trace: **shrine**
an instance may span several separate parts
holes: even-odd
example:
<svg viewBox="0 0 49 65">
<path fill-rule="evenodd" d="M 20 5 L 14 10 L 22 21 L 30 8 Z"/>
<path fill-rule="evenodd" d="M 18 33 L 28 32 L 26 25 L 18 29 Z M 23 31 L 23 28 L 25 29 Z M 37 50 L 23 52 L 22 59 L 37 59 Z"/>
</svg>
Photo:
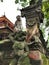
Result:
<svg viewBox="0 0 49 65">
<path fill-rule="evenodd" d="M 7 39 L 8 35 L 14 31 L 14 25 L 5 15 L 1 17 L 0 18 L 0 40 L 5 39 Z"/>
<path fill-rule="evenodd" d="M 5 56 L 7 55 L 8 56 L 10 55 L 12 49 L 12 46 L 13 45 L 12 42 L 9 40 L 8 35 L 14 32 L 14 24 L 4 14 L 2 17 L 0 17 L 0 65 L 6 65 L 5 63 L 7 63 L 7 61 L 6 61 L 7 59 L 4 59 L 5 61 L 3 61 L 3 58 L 1 62 L 1 56 L 2 56 L 2 54 L 5 54 Z M 9 51 L 10 50 L 10 51 Z M 2 61 L 3 61 L 3 62 Z"/>
</svg>

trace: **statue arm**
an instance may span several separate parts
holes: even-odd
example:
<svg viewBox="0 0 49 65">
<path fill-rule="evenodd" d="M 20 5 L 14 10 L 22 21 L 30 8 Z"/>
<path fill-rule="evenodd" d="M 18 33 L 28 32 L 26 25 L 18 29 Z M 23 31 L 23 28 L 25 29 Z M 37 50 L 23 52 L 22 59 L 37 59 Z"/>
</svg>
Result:
<svg viewBox="0 0 49 65">
<path fill-rule="evenodd" d="M 8 35 L 10 36 L 8 36 L 11 42 L 12 40 L 13 44 L 15 41 L 13 35 L 12 37 L 13 34 L 14 33 L 10 34 Z"/>
<path fill-rule="evenodd" d="M 25 50 L 24 56 L 28 56 L 29 52 L 29 48 L 27 42 L 25 42 L 25 48 L 24 46 Z"/>
</svg>

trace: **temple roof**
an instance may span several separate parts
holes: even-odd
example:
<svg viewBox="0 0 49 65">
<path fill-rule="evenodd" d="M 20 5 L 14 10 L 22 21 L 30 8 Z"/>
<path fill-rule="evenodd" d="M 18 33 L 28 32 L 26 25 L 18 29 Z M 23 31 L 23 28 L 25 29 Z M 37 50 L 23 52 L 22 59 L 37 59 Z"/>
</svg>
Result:
<svg viewBox="0 0 49 65">
<path fill-rule="evenodd" d="M 2 23 L 2 22 L 6 24 L 7 24 L 7 26 L 12 32 L 14 29 L 14 25 L 4 14 L 1 18 L 0 16 L 0 23 Z M 0 28 L 2 28 L 1 25 Z M 3 27 L 4 29 L 4 26 Z"/>
</svg>

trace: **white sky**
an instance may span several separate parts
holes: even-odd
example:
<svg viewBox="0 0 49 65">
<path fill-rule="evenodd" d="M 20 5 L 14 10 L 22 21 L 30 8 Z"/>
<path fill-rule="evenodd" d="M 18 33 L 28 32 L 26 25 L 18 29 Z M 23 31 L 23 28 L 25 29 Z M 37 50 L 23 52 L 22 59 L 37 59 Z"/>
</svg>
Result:
<svg viewBox="0 0 49 65">
<path fill-rule="evenodd" d="M 3 0 L 3 2 L 1 2 L 1 0 L 0 1 L 0 17 L 4 15 L 4 12 L 6 16 L 11 22 L 15 23 L 16 19 L 16 17 L 17 15 L 21 15 L 21 12 L 17 10 L 17 8 L 20 9 L 23 7 L 19 4 L 15 4 L 15 0 Z M 23 18 L 22 20 L 24 21 L 22 23 L 24 28 L 26 28 L 25 25 L 25 19 Z"/>
<path fill-rule="evenodd" d="M 17 7 L 21 8 L 21 6 L 17 4 L 15 4 L 15 0 L 3 0 L 3 2 L 0 1 L 0 16 L 4 15 L 4 11 L 6 16 L 6 17 L 14 23 L 16 19 L 16 16 L 21 14 L 21 12 L 19 11 L 17 11 Z"/>
</svg>

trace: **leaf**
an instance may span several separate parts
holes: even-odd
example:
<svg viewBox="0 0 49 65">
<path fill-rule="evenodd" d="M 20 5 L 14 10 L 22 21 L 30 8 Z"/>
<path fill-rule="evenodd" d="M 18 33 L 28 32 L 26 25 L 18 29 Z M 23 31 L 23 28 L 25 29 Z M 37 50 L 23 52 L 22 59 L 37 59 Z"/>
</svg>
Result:
<svg viewBox="0 0 49 65">
<path fill-rule="evenodd" d="M 27 0 L 21 0 L 19 1 L 27 2 Z"/>
<path fill-rule="evenodd" d="M 19 4 L 19 0 L 15 0 L 16 5 L 18 2 Z"/>
<path fill-rule="evenodd" d="M 49 21 L 47 21 L 46 25 L 48 28 L 49 24 Z"/>
<path fill-rule="evenodd" d="M 29 4 L 26 2 L 25 2 L 21 4 L 24 8 L 25 7 Z"/>
</svg>

